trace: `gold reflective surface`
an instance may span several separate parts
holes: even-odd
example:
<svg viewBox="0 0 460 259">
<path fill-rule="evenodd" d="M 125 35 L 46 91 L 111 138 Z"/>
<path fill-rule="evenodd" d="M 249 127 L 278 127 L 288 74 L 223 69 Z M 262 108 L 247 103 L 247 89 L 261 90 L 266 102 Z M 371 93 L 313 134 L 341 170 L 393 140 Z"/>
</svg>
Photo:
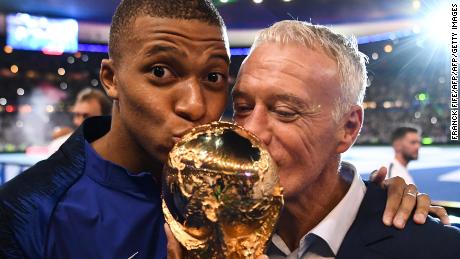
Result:
<svg viewBox="0 0 460 259">
<path fill-rule="evenodd" d="M 282 190 L 280 186 L 275 164 L 264 145 L 252 134 L 240 127 L 226 122 L 216 122 L 194 128 L 177 143 L 169 154 L 168 162 L 164 169 L 163 176 L 163 210 L 165 218 L 177 240 L 187 249 L 186 258 L 254 258 L 263 253 L 266 245 L 273 232 L 283 204 Z"/>
</svg>

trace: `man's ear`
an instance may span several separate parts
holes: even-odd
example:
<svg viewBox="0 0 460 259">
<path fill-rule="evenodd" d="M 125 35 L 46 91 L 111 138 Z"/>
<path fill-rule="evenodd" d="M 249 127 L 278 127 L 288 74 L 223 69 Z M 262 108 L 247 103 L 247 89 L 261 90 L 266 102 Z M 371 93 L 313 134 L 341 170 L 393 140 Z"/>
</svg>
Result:
<svg viewBox="0 0 460 259">
<path fill-rule="evenodd" d="M 363 110 L 361 106 L 357 105 L 353 105 L 349 112 L 342 119 L 340 125 L 339 123 L 338 127 L 342 128 L 338 130 L 338 141 L 339 139 L 338 145 L 336 149 L 337 154 L 343 153 L 349 149 L 353 144 L 357 138 L 361 129 L 363 121 Z"/>
<path fill-rule="evenodd" d="M 105 91 L 109 97 L 113 100 L 118 100 L 118 92 L 116 75 L 115 70 L 115 66 L 112 59 L 103 59 L 101 63 L 100 74 L 100 79 Z"/>
</svg>

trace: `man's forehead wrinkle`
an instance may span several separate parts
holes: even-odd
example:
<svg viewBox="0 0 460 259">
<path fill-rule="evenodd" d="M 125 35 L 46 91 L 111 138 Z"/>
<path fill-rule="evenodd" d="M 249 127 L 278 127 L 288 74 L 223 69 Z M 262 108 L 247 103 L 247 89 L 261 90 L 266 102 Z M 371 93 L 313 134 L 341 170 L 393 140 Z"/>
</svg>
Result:
<svg viewBox="0 0 460 259">
<path fill-rule="evenodd" d="M 297 59 L 289 58 L 282 58 L 284 59 L 280 60 L 279 57 L 268 56 L 270 57 L 266 57 L 262 58 L 262 64 L 274 64 L 279 67 L 281 67 L 281 68 L 286 66 L 286 64 L 290 64 L 295 66 L 299 68 L 300 69 L 304 69 L 304 64 Z"/>
<path fill-rule="evenodd" d="M 148 46 L 142 50 L 147 56 L 151 56 L 163 53 L 173 53 L 177 55 L 183 56 L 187 56 L 187 53 L 180 49 L 173 46 L 171 46 L 164 44 L 155 44 L 151 46 Z"/>
<path fill-rule="evenodd" d="M 188 39 L 192 41 L 207 42 L 220 42 L 224 43 L 224 40 L 221 34 L 220 33 L 219 37 L 214 37 L 207 35 L 209 34 L 189 35 L 183 34 L 173 30 L 160 29 L 162 30 L 156 30 L 155 33 L 158 34 L 168 34 L 172 35 L 177 36 Z"/>
<path fill-rule="evenodd" d="M 171 46 L 168 44 L 163 44 L 160 43 L 156 44 L 152 44 L 152 46 L 148 46 L 143 49 L 142 52 L 146 54 L 148 56 L 152 56 L 163 53 L 170 53 L 174 54 L 178 56 L 186 57 L 188 56 L 188 52 L 179 47 Z M 222 48 L 222 54 L 210 54 L 208 58 L 208 60 L 215 59 L 221 59 L 228 64 L 230 63 L 229 57 L 225 54 L 224 55 L 224 51 Z M 209 48 L 206 48 L 211 50 L 215 48 L 213 47 Z"/>
<path fill-rule="evenodd" d="M 243 69 L 242 71 L 242 75 L 240 75 L 241 80 L 244 80 L 250 78 L 266 82 L 267 78 L 263 78 L 263 71 L 268 71 L 273 75 L 270 79 L 271 82 L 279 81 L 283 81 L 282 77 L 280 77 L 280 74 L 284 74 L 296 80 L 303 84 L 304 83 L 303 79 L 299 78 L 298 72 L 302 70 L 294 71 L 290 70 L 292 69 L 287 69 L 282 65 L 275 63 L 275 66 L 271 67 L 265 66 L 269 64 L 264 63 L 252 64 L 246 67 L 248 70 Z M 251 70 L 251 73 L 246 71 Z"/>
<path fill-rule="evenodd" d="M 305 69 L 305 66 L 300 62 L 296 60 L 290 59 L 284 57 L 280 59 L 279 57 L 270 55 L 266 57 L 260 55 L 257 57 L 253 57 L 253 59 L 249 58 L 247 63 L 251 69 L 272 70 L 276 69 L 277 71 L 288 72 L 294 70 L 300 71 Z"/>
<path fill-rule="evenodd" d="M 131 33 L 127 33 L 124 41 L 130 46 L 143 46 L 162 42 L 176 46 L 179 50 L 194 49 L 200 52 L 209 51 L 214 53 L 211 58 L 221 57 L 226 63 L 230 63 L 229 53 L 225 39 L 225 31 L 218 26 L 210 25 L 198 20 L 185 20 L 144 16 L 140 16 L 131 25 Z M 217 54 L 218 50 L 223 54 Z M 198 30 L 195 28 L 203 28 Z"/>
<path fill-rule="evenodd" d="M 197 33 L 192 35 L 188 34 L 181 33 L 177 28 L 183 28 L 183 25 L 192 27 L 194 23 L 208 25 L 198 20 L 186 20 L 165 18 L 151 17 L 141 17 L 137 18 L 135 22 L 132 26 L 135 28 L 137 27 L 143 32 L 139 34 L 140 38 L 146 39 L 146 35 L 151 35 L 154 37 L 157 35 L 166 34 L 173 35 L 188 39 L 195 41 L 207 41 L 224 42 L 224 37 L 222 29 L 217 26 L 210 25 L 209 24 L 210 28 L 215 28 L 218 33 L 215 33 L 215 36 L 210 36 L 210 33 Z"/>
<path fill-rule="evenodd" d="M 156 40 L 160 40 L 169 41 L 175 43 L 177 39 L 173 39 L 177 37 L 185 39 L 191 42 L 191 43 L 196 42 L 208 42 L 211 44 L 221 43 L 223 46 L 225 42 L 217 37 L 211 38 L 213 37 L 202 37 L 198 35 L 188 35 L 172 30 L 168 31 L 168 30 L 147 29 L 141 34 L 129 34 L 128 38 L 129 37 L 137 41 L 142 42 Z M 168 35 L 172 39 L 168 39 Z"/>
<path fill-rule="evenodd" d="M 230 59 L 222 43 L 221 47 L 215 44 L 210 44 L 206 46 L 200 45 L 198 44 L 194 45 L 193 42 L 187 43 L 180 43 L 171 39 L 162 38 L 157 40 L 153 39 L 154 38 L 147 40 L 150 42 L 144 44 L 140 40 L 138 41 L 133 37 L 132 41 L 134 44 L 139 43 L 140 45 L 139 53 L 147 57 L 164 54 L 172 54 L 178 57 L 189 57 L 189 51 L 200 51 L 201 54 L 208 53 L 208 60 L 216 59 L 220 59 L 229 65 Z M 187 44 L 188 47 L 183 48 L 184 44 Z"/>
</svg>

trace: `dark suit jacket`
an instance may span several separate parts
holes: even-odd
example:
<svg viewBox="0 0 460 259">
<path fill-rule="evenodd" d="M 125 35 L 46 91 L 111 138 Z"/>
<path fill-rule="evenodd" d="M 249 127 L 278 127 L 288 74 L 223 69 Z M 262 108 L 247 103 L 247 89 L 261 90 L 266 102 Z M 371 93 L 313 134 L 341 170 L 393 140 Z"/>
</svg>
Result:
<svg viewBox="0 0 460 259">
<path fill-rule="evenodd" d="M 46 160 L 40 162 L 0 187 L 0 258 L 44 258 L 48 225 L 55 207 L 64 193 L 80 178 L 83 173 L 85 162 L 84 140 L 86 139 L 90 142 L 104 135 L 110 129 L 110 117 L 97 117 L 89 119 L 63 144 L 59 150 Z"/>
<path fill-rule="evenodd" d="M 439 221 L 429 217 L 424 225 L 417 225 L 411 220 L 408 222 L 403 230 L 385 226 L 382 222 L 382 217 L 386 201 L 386 191 L 373 184 L 368 184 L 366 193 L 355 220 L 344 239 L 336 257 L 337 259 L 344 258 L 354 259 L 365 258 L 373 259 L 394 258 L 408 259 L 412 258 L 429 259 L 460 258 L 460 230 L 454 227 L 442 225 Z"/>
</svg>

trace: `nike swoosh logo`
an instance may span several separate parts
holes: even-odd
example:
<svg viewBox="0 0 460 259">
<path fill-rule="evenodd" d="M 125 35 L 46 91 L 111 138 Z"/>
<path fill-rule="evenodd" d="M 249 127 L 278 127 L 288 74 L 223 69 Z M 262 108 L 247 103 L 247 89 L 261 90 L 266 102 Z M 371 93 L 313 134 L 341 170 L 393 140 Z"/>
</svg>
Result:
<svg viewBox="0 0 460 259">
<path fill-rule="evenodd" d="M 127 258 L 130 259 L 131 259 L 135 257 L 139 252 L 138 251 L 136 252 L 132 255 L 129 257 Z"/>
</svg>

